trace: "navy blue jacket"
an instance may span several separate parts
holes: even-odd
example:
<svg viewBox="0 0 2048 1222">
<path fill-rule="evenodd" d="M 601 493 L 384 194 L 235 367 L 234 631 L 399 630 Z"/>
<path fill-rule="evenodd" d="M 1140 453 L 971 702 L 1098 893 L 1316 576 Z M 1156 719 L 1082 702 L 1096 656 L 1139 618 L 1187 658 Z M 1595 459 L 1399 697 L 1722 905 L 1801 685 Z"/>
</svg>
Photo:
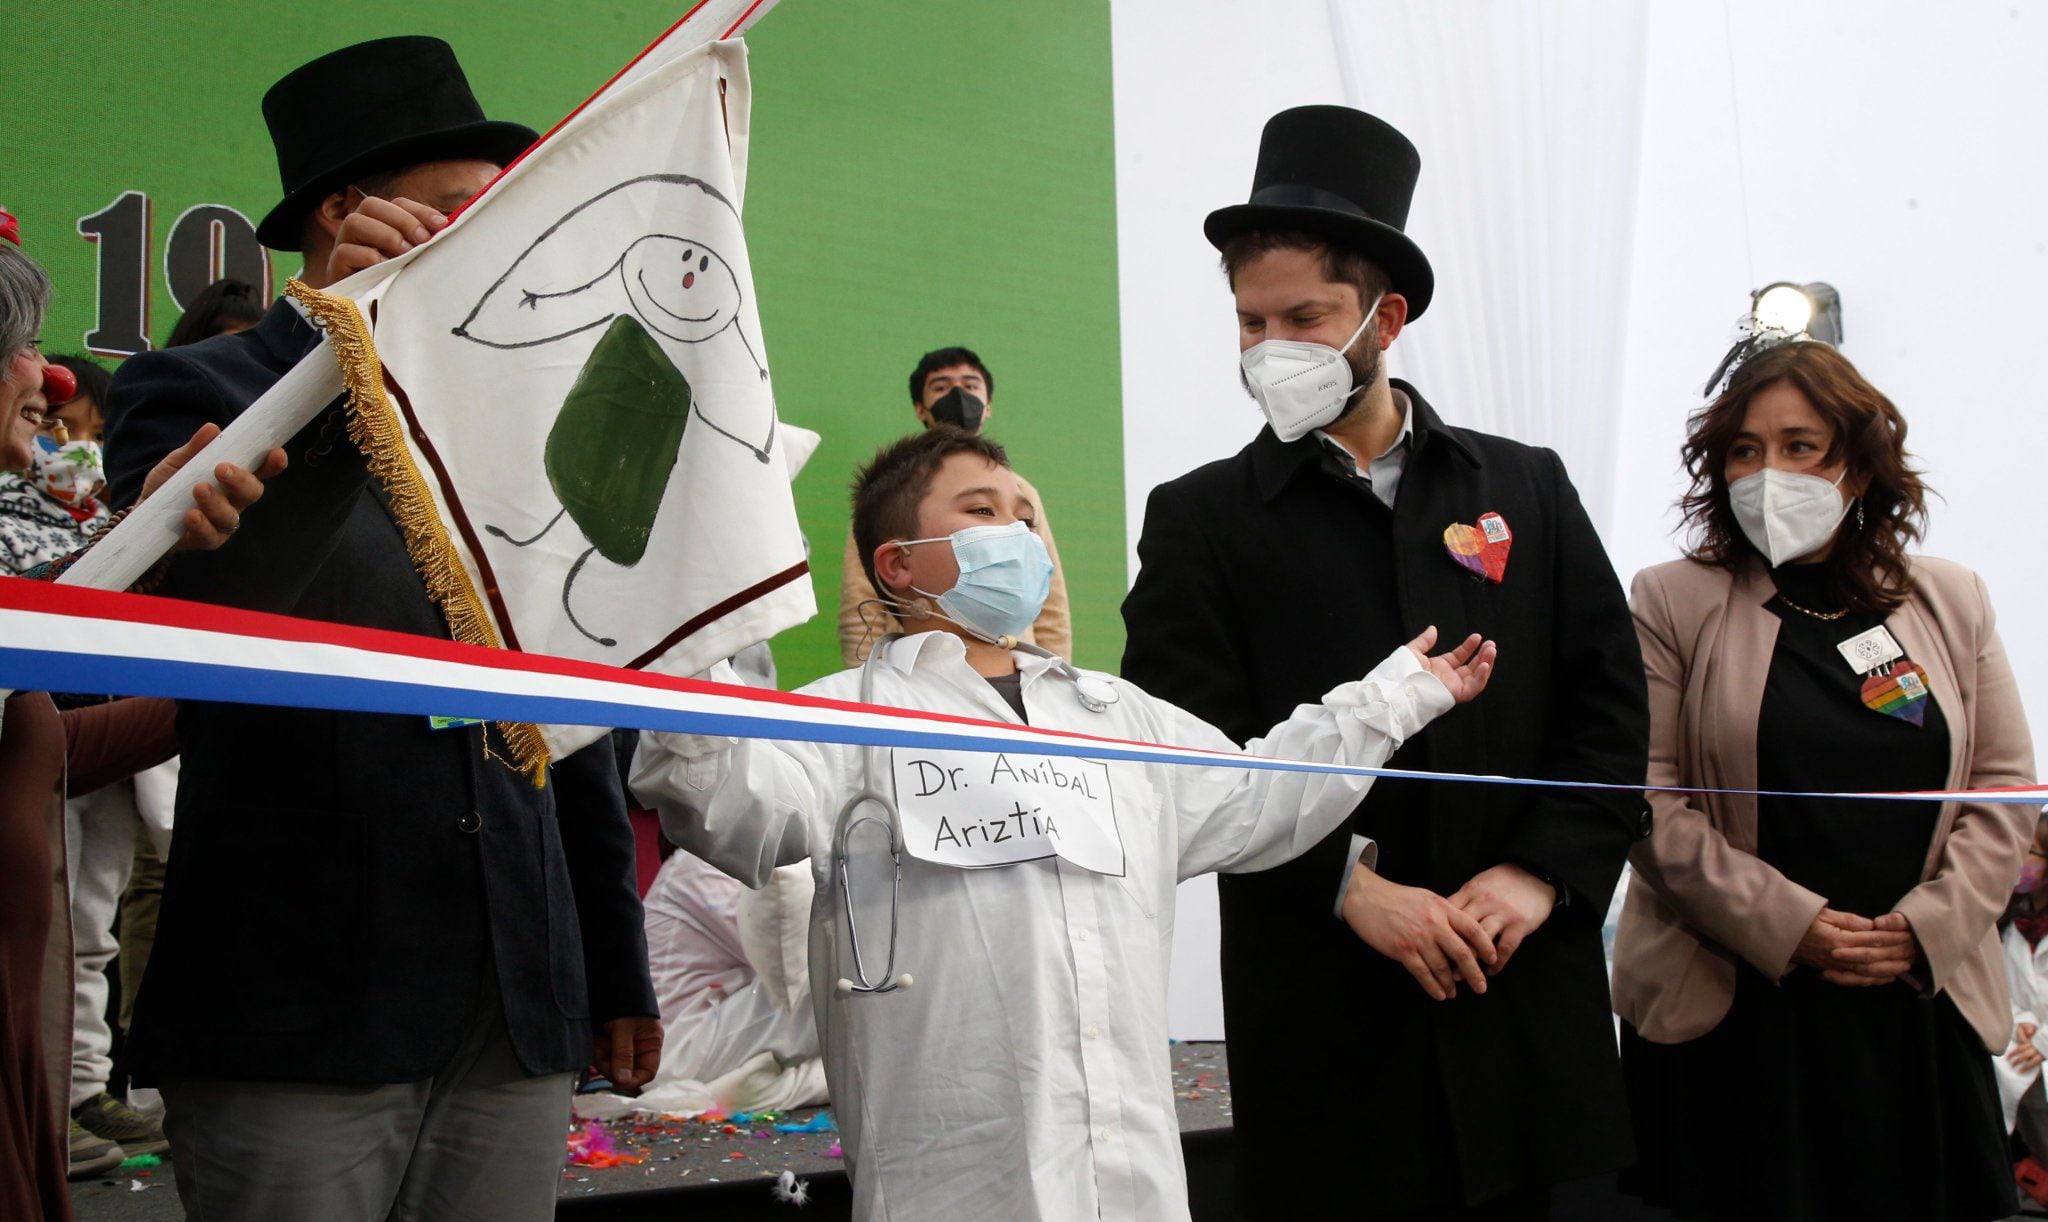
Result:
<svg viewBox="0 0 2048 1222">
<path fill-rule="evenodd" d="M 557 761 L 543 789 L 499 761 L 508 755 L 494 728 L 431 729 L 427 717 L 358 714 L 222 703 L 184 702 L 178 724 L 183 755 L 173 852 L 154 951 L 141 989 L 132 1048 L 141 1079 L 232 1078 L 391 1084 L 430 1077 L 458 1047 L 494 974 L 512 1044 L 524 1068 L 536 1074 L 578 1070 L 590 1059 L 592 1021 L 656 1013 L 633 869 L 633 839 L 609 741 Z M 446 639 L 447 626 L 415 570 L 382 490 L 349 438 L 338 401 L 286 447 L 291 463 L 220 551 L 179 556 L 160 592 L 169 596 Z M 316 332 L 281 298 L 252 330 L 125 361 L 111 391 L 107 460 L 114 503 L 132 502 L 151 466 L 206 421 L 226 426 L 316 344 Z"/>
<path fill-rule="evenodd" d="M 1399 767 L 1641 785 L 1646 767 L 1649 716 L 1640 652 L 1623 592 L 1559 459 L 1552 452 L 1444 424 L 1413 387 L 1397 382 L 1413 404 L 1413 435 L 1393 510 L 1328 468 L 1319 439 L 1283 443 L 1267 428 L 1240 452 L 1153 489 L 1137 551 L 1142 565 L 1127 601 L 1124 676 L 1244 741 L 1372 666 L 1432 623 L 1445 647 L 1476 631 L 1499 642 L 1499 661 L 1486 693 L 1434 721 L 1390 762 Z M 1643 794 L 1377 781 L 1355 823 L 1382 841 L 1381 875 L 1448 895 L 1483 869 L 1514 862 L 1552 879 L 1569 897 L 1481 995 L 1433 1003 L 1400 965 L 1367 947 L 1331 910 L 1348 867 L 1349 830 L 1341 829 L 1292 864 L 1219 880 L 1222 967 L 1241 1184 L 1270 1185 L 1263 1168 L 1300 1159 L 1301 1116 L 1315 1115 L 1318 1139 L 1346 1173 L 1305 1177 L 1246 1216 L 1284 1205 L 1307 1216 L 1359 1216 L 1457 1206 L 1608 1170 L 1629 1161 L 1630 1147 L 1599 927 L 1630 845 L 1649 828 Z M 1514 535 L 1503 582 L 1480 581 L 1449 556 L 1443 531 L 1499 512 Z M 1332 1112 L 1332 1083 L 1366 1101 Z M 1303 1073 L 1303 1048 L 1314 1049 L 1315 1070 Z"/>
</svg>

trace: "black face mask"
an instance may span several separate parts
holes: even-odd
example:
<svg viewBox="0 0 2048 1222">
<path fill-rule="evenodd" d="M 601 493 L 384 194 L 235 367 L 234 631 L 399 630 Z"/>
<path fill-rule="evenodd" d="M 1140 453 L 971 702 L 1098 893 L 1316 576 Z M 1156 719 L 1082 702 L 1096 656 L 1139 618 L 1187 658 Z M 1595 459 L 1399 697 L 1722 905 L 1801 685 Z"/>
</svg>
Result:
<svg viewBox="0 0 2048 1222">
<path fill-rule="evenodd" d="M 982 424 L 986 408 L 985 401 L 959 387 L 955 387 L 934 402 L 928 411 L 935 422 L 952 425 L 970 431 L 977 431 Z"/>
</svg>

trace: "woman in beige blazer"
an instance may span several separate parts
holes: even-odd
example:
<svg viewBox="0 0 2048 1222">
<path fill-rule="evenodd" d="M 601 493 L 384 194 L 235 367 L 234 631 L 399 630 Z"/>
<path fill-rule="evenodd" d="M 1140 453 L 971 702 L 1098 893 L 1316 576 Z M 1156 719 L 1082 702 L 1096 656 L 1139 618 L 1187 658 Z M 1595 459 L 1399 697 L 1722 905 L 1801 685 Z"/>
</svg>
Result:
<svg viewBox="0 0 2048 1222">
<path fill-rule="evenodd" d="M 1614 991 L 1641 1162 L 1624 1184 L 1682 1217 L 1996 1219 L 2016 1211 L 1989 1053 L 2005 1049 L 2011 1021 L 1994 924 L 2012 890 L 2035 819 L 2031 809 L 1990 805 L 1653 792 L 1654 833 L 1638 845 L 1615 950 Z M 1767 348 L 1737 368 L 1723 393 L 1694 417 L 1683 455 L 1694 485 L 1682 504 L 1692 540 L 1688 558 L 1640 573 L 1632 597 L 1651 699 L 1650 785 L 1742 790 L 1862 792 L 2031 784 L 2034 770 L 2024 716 L 1982 581 L 1956 564 L 1905 554 L 1924 524 L 1924 488 L 1908 461 L 1900 412 L 1829 345 L 1804 340 Z"/>
</svg>

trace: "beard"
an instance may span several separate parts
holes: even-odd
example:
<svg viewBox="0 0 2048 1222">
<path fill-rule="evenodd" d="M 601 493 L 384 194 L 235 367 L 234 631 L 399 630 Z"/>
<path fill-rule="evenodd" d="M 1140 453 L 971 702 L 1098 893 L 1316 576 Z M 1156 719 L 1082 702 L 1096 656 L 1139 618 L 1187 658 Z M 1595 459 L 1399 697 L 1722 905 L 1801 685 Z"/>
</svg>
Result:
<svg viewBox="0 0 2048 1222">
<path fill-rule="evenodd" d="M 1344 356 L 1351 371 L 1353 386 L 1343 410 L 1325 428 L 1333 428 L 1353 418 L 1365 403 L 1368 391 L 1382 376 L 1384 368 L 1384 353 L 1375 344 L 1365 344 L 1362 350 L 1355 348 Z"/>
</svg>

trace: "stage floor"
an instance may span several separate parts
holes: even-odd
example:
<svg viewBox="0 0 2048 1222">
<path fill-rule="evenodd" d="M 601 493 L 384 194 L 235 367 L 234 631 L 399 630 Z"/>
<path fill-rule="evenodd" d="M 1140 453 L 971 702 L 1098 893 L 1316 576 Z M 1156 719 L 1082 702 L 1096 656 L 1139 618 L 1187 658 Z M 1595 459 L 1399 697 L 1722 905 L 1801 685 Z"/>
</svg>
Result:
<svg viewBox="0 0 2048 1222">
<path fill-rule="evenodd" d="M 774 1126 L 808 1123 L 821 1109 L 807 1109 L 768 1120 L 678 1120 L 633 1115 L 599 1123 L 620 1156 L 640 1160 L 606 1167 L 570 1165 L 565 1158 L 560 1196 L 564 1217 L 618 1216 L 625 1201 L 592 1199 L 656 1192 L 671 1211 L 679 1198 L 715 1198 L 724 1203 L 773 1203 L 770 1185 L 784 1169 L 814 1185 L 821 1205 L 845 1189 L 837 1132 L 781 1133 Z M 172 1222 L 183 1218 L 170 1164 L 72 1185 L 74 1205 L 80 1222 Z M 1176 1104 L 1183 1133 L 1228 1129 L 1231 1123 L 1227 1060 L 1222 1043 L 1175 1044 L 1171 1050 Z"/>
<path fill-rule="evenodd" d="M 629 1116 L 601 1123 L 617 1153 L 637 1160 L 607 1167 L 575 1166 L 565 1158 L 557 1209 L 561 1222 L 674 1222 L 674 1218 L 731 1219 L 807 1217 L 815 1222 L 849 1216 L 850 1196 L 835 1132 L 780 1133 L 775 1123 L 803 1125 L 821 1110 L 808 1109 L 767 1121 L 681 1120 Z M 1173 1045 L 1172 1069 L 1194 1218 L 1201 1222 L 1230 1218 L 1232 1117 L 1226 1049 L 1220 1042 Z M 80 1222 L 178 1222 L 183 1216 L 169 1164 L 71 1186 Z M 1670 1215 L 1619 1196 L 1610 1176 L 1560 1187 L 1554 1204 L 1557 1222 L 1670 1222 Z M 813 1208 L 798 1216 L 773 1197 L 772 1183 L 786 1169 L 809 1184 Z M 1307 1165 L 1267 1169 L 1283 1178 L 1315 1170 Z M 2033 1212 L 2011 1221 L 2038 1220 L 2045 1215 Z M 1358 1101 L 1333 1102 L 1333 1107 L 1355 1107 Z"/>
</svg>

